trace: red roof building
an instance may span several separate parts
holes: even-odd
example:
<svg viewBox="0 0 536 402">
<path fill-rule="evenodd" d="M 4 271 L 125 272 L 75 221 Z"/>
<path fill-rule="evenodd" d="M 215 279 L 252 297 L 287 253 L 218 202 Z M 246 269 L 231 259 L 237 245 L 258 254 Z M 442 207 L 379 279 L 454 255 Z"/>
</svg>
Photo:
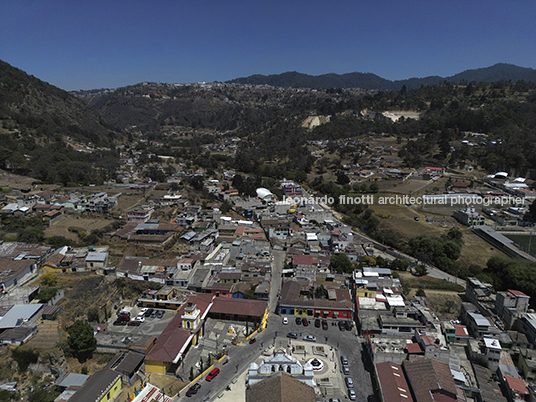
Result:
<svg viewBox="0 0 536 402">
<path fill-rule="evenodd" d="M 509 400 L 513 400 L 517 401 L 521 400 L 530 401 L 530 394 L 527 388 L 526 384 L 524 380 L 520 378 L 516 378 L 505 374 L 504 379 L 506 383 L 506 389 L 509 396 Z"/>
<path fill-rule="evenodd" d="M 375 370 L 381 396 L 381 400 L 392 402 L 413 402 L 413 400 L 409 386 L 405 378 L 402 367 L 401 365 L 390 362 L 383 363 L 379 363 L 375 365 Z"/>
<path fill-rule="evenodd" d="M 415 402 L 434 402 L 438 401 L 445 402 L 452 402 L 457 401 L 457 390 L 448 364 L 429 359 L 420 359 L 411 361 L 405 361 L 403 365 Z"/>
<path fill-rule="evenodd" d="M 419 343 L 409 343 L 405 345 L 408 352 L 408 354 L 419 355 L 424 355 L 424 349 L 423 351 Z"/>
</svg>

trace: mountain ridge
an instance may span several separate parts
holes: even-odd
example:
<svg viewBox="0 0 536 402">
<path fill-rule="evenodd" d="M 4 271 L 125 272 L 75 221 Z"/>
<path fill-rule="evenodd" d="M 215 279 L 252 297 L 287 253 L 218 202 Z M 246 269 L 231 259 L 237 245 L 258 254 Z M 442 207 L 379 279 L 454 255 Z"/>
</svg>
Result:
<svg viewBox="0 0 536 402">
<path fill-rule="evenodd" d="M 340 74 L 332 73 L 322 74 L 317 76 L 291 71 L 278 74 L 265 75 L 257 74 L 246 77 L 240 77 L 225 82 L 232 83 L 279 86 L 284 87 L 311 88 L 321 89 L 336 88 L 359 88 L 369 90 L 399 90 L 406 86 L 406 88 L 417 88 L 421 86 L 438 85 L 446 81 L 455 84 L 474 82 L 521 81 L 521 80 L 536 83 L 536 70 L 531 68 L 523 67 L 505 63 L 498 63 L 492 66 L 475 69 L 469 69 L 448 77 L 433 76 L 421 77 L 414 77 L 402 80 L 389 80 L 372 73 L 366 73 L 356 72 Z"/>
</svg>

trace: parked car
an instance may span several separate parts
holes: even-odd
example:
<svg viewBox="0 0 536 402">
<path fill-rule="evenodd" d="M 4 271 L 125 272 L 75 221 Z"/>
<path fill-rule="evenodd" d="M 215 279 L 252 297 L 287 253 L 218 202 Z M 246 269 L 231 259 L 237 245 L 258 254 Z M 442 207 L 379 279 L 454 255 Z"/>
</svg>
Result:
<svg viewBox="0 0 536 402">
<path fill-rule="evenodd" d="M 220 369 L 218 368 L 214 368 L 214 369 L 210 371 L 206 378 L 207 381 L 211 381 L 213 379 L 220 373 Z"/>
<path fill-rule="evenodd" d="M 134 321 L 140 322 L 141 323 L 145 322 L 145 320 L 144 316 L 139 316 L 135 318 Z"/>
<path fill-rule="evenodd" d="M 287 338 L 296 339 L 298 338 L 296 337 L 298 337 L 296 333 L 290 332 L 286 334 Z"/>
<path fill-rule="evenodd" d="M 188 391 L 186 391 L 186 396 L 189 397 L 193 395 L 197 394 L 197 390 L 198 392 L 200 387 L 201 389 L 201 384 L 200 384 L 196 382 L 196 383 L 189 388 L 188 387 Z"/>
<path fill-rule="evenodd" d="M 303 318 L 302 321 L 303 326 L 307 327 L 309 324 L 308 320 L 305 318 Z"/>
<path fill-rule="evenodd" d="M 119 326 L 123 326 L 127 325 L 127 321 L 121 320 L 117 320 L 113 322 L 113 325 Z"/>
<path fill-rule="evenodd" d="M 345 322 L 341 321 L 339 321 L 338 324 L 339 330 L 343 332 L 345 331 L 346 327 L 346 326 Z"/>
<path fill-rule="evenodd" d="M 351 331 L 353 327 L 353 322 L 349 320 L 345 321 L 345 326 L 347 331 Z"/>
<path fill-rule="evenodd" d="M 128 322 L 128 326 L 137 326 L 141 325 L 141 322 L 136 320 L 132 320 Z"/>
<path fill-rule="evenodd" d="M 323 319 L 322 322 L 322 326 L 323 330 L 327 330 L 328 329 L 328 325 L 327 320 Z"/>
<path fill-rule="evenodd" d="M 316 342 L 316 337 L 311 335 L 307 335 L 303 337 L 304 342 L 305 341 Z"/>
<path fill-rule="evenodd" d="M 356 393 L 354 389 L 353 388 L 349 388 L 351 389 L 348 389 L 348 395 L 349 399 L 353 401 L 356 400 Z"/>
<path fill-rule="evenodd" d="M 283 317 L 282 322 L 285 326 L 286 325 L 288 324 L 288 319 L 287 317 Z"/>
<path fill-rule="evenodd" d="M 354 383 L 352 378 L 350 377 L 345 377 L 345 381 L 347 388 L 354 388 Z"/>
<path fill-rule="evenodd" d="M 198 390 L 201 388 L 201 384 L 197 383 L 196 383 L 190 387 L 186 393 L 187 398 L 188 397 L 192 397 L 190 396 L 197 394 Z"/>
<path fill-rule="evenodd" d="M 130 320 L 130 316 L 122 315 L 123 316 L 118 316 L 117 319 L 118 321 L 129 322 Z"/>
<path fill-rule="evenodd" d="M 151 318 L 155 318 L 157 315 L 159 311 L 160 310 L 153 310 L 151 314 Z"/>
<path fill-rule="evenodd" d="M 162 318 L 164 316 L 165 312 L 166 311 L 160 310 L 159 310 L 156 317 L 158 318 Z"/>
<path fill-rule="evenodd" d="M 321 322 L 319 321 L 321 320 L 317 318 L 314 323 L 315 327 L 320 328 Z"/>
<path fill-rule="evenodd" d="M 154 309 L 150 308 L 146 311 L 145 310 L 144 316 L 147 317 L 151 317 L 152 313 L 153 313 Z"/>
<path fill-rule="evenodd" d="M 349 366 L 347 365 L 342 365 L 343 373 L 345 375 L 349 375 L 350 373 Z"/>
<path fill-rule="evenodd" d="M 344 365 L 348 365 L 348 360 L 346 355 L 342 355 L 340 356 L 341 364 Z"/>
<path fill-rule="evenodd" d="M 297 325 L 301 325 L 302 322 L 300 317 L 296 317 L 295 321 Z"/>
</svg>

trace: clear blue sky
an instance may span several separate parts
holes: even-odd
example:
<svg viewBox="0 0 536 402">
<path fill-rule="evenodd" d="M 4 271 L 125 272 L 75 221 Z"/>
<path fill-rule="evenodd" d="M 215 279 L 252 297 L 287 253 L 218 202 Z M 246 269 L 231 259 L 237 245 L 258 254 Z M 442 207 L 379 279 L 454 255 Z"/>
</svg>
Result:
<svg viewBox="0 0 536 402">
<path fill-rule="evenodd" d="M 223 81 L 254 74 L 275 74 L 294 71 L 315 75 L 327 73 L 370 72 L 391 80 L 432 75 L 449 76 L 467 69 L 486 67 L 501 62 L 536 68 L 536 0 L 343 0 L 321 1 L 189 0 L 0 0 L 0 59 L 60 88 L 68 90 L 120 87 L 145 81 L 175 83 L 206 81 Z"/>
</svg>

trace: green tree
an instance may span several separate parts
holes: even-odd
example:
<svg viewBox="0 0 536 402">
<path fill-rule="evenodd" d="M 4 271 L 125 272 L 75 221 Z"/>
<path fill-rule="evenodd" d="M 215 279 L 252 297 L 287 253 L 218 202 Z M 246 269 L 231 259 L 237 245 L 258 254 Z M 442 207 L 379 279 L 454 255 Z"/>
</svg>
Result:
<svg viewBox="0 0 536 402">
<path fill-rule="evenodd" d="M 46 238 L 45 242 L 53 246 L 57 249 L 62 247 L 65 246 L 71 245 L 73 242 L 70 240 L 62 236 L 54 236 Z"/>
<path fill-rule="evenodd" d="M 50 387 L 45 389 L 41 386 L 36 388 L 28 394 L 28 402 L 53 402 L 59 396 L 60 392 L 54 390 L 54 387 Z"/>
<path fill-rule="evenodd" d="M 465 244 L 464 243 L 463 238 L 463 233 L 456 227 L 452 227 L 447 233 L 447 234 L 441 236 L 441 238 L 453 241 L 458 244 L 461 245 Z"/>
<path fill-rule="evenodd" d="M 91 357 L 96 347 L 96 342 L 93 329 L 90 324 L 84 321 L 77 320 L 67 330 L 69 336 L 67 340 L 67 350 L 69 354 L 77 358 L 81 363 Z"/>
<path fill-rule="evenodd" d="M 41 278 L 41 283 L 45 286 L 55 286 L 57 282 L 57 274 L 53 273 L 46 273 L 42 275 L 41 274 L 40 280 Z"/>
<path fill-rule="evenodd" d="M 18 393 L 5 390 L 0 390 L 0 402 L 11 402 L 9 401 L 19 400 L 19 396 Z"/>
<path fill-rule="evenodd" d="M 331 255 L 330 266 L 332 270 L 338 273 L 349 273 L 353 271 L 354 267 L 351 261 L 345 253 L 341 253 Z"/>
<path fill-rule="evenodd" d="M 409 267 L 410 265 L 410 261 L 407 259 L 401 259 L 397 258 L 390 263 L 390 268 L 395 270 L 406 271 Z"/>
<path fill-rule="evenodd" d="M 88 309 L 87 314 L 87 318 L 89 322 L 98 322 L 99 320 L 99 313 L 98 308 L 94 307 L 92 307 Z"/>
<path fill-rule="evenodd" d="M 530 222 L 536 222 L 536 200 L 534 201 L 533 201 L 529 207 L 528 212 L 524 215 L 524 219 Z"/>
<path fill-rule="evenodd" d="M 14 360 L 17 362 L 20 372 L 25 372 L 30 364 L 37 363 L 39 356 L 39 351 L 29 347 L 23 346 L 19 346 L 16 348 L 11 350 L 11 354 Z"/>
<path fill-rule="evenodd" d="M 295 180 L 300 183 L 306 182 L 308 178 L 306 172 L 305 172 L 301 170 L 297 172 L 296 172 L 295 176 Z"/>
<path fill-rule="evenodd" d="M 424 276 L 428 273 L 427 269 L 424 265 L 420 264 L 415 267 L 415 273 L 419 276 Z"/>
<path fill-rule="evenodd" d="M 47 288 L 42 290 L 37 294 L 36 298 L 42 303 L 46 303 L 52 299 L 54 298 L 54 297 L 57 293 L 57 288 Z"/>
<path fill-rule="evenodd" d="M 40 243 L 45 239 L 43 228 L 39 227 L 29 227 L 22 229 L 18 232 L 17 241 L 27 243 Z"/>
<path fill-rule="evenodd" d="M 443 304 L 443 309 L 445 313 L 449 314 L 453 311 L 452 310 L 456 305 L 456 304 L 453 300 L 449 299 L 447 299 Z"/>
<path fill-rule="evenodd" d="M 350 180 L 348 177 L 344 172 L 341 171 L 337 173 L 337 183 L 342 185 L 347 184 L 351 181 Z"/>
<path fill-rule="evenodd" d="M 372 182 L 369 187 L 371 193 L 378 193 L 379 189 L 379 187 L 377 183 L 376 182 Z"/>
<path fill-rule="evenodd" d="M 420 288 L 416 291 L 416 296 L 422 297 L 426 297 L 426 293 L 425 293 L 424 289 Z"/>
<path fill-rule="evenodd" d="M 327 293 L 327 292 L 323 285 L 322 284 L 315 288 L 315 293 L 314 295 L 316 299 L 321 299 L 326 297 Z"/>
</svg>

